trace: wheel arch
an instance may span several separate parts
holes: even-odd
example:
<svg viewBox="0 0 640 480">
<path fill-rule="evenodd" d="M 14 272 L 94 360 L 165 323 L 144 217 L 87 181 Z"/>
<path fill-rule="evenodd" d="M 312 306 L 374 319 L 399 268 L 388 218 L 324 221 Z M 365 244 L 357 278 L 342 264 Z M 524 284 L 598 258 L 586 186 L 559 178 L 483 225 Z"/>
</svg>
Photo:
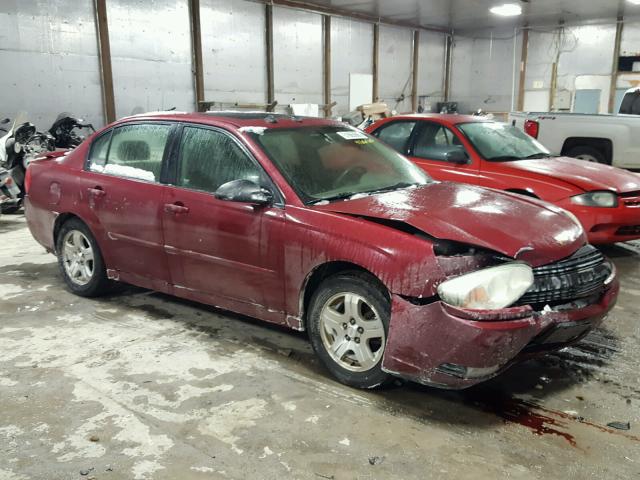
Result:
<svg viewBox="0 0 640 480">
<path fill-rule="evenodd" d="M 55 220 L 53 228 L 53 242 L 54 250 L 56 249 L 57 245 L 58 236 L 61 228 L 65 223 L 71 219 L 75 218 L 83 222 L 86 226 L 86 223 L 80 217 L 75 214 L 69 212 L 65 212 L 58 215 Z"/>
<path fill-rule="evenodd" d="M 390 301 L 391 297 L 389 290 L 379 277 L 369 270 L 355 263 L 347 261 L 329 261 L 315 267 L 306 277 L 301 287 L 299 299 L 299 316 L 302 320 L 301 324 L 302 330 L 307 330 L 307 315 L 311 299 L 318 288 L 324 280 L 339 273 L 352 272 L 356 272 L 370 277 L 379 284 Z"/>
<path fill-rule="evenodd" d="M 573 149 L 577 147 L 588 147 L 593 148 L 601 152 L 605 157 L 606 162 L 611 165 L 613 157 L 613 144 L 612 140 L 608 138 L 588 137 L 570 137 L 565 140 L 561 151 L 561 155 L 565 155 Z"/>
</svg>

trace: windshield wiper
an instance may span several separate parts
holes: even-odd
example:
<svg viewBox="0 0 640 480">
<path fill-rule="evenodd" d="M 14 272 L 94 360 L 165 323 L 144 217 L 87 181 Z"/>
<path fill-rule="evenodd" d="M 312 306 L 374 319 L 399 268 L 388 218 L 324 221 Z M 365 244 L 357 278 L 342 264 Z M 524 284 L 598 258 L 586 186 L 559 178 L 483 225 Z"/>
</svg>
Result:
<svg viewBox="0 0 640 480">
<path fill-rule="evenodd" d="M 357 194 L 357 192 L 345 192 L 347 193 L 343 193 L 336 195 L 314 200 L 307 203 L 311 205 L 317 204 L 323 202 L 328 202 L 332 201 L 343 200 L 351 197 L 352 196 Z"/>
<path fill-rule="evenodd" d="M 531 159 L 545 158 L 549 158 L 553 157 L 553 155 L 540 152 L 542 153 L 538 153 L 534 154 L 521 158 L 522 160 Z"/>
<path fill-rule="evenodd" d="M 364 192 L 362 193 L 370 194 L 386 192 L 401 189 L 410 187 L 415 185 L 419 185 L 420 184 L 416 182 L 410 183 L 412 182 L 400 182 L 393 185 L 370 191 Z"/>
<path fill-rule="evenodd" d="M 355 195 L 368 195 L 382 193 L 410 187 L 416 185 L 421 185 L 415 181 L 414 183 L 408 182 L 400 182 L 393 185 L 374 190 L 359 192 L 348 192 L 308 202 L 310 205 L 317 204 L 321 202 L 328 202 L 347 199 Z"/>
</svg>

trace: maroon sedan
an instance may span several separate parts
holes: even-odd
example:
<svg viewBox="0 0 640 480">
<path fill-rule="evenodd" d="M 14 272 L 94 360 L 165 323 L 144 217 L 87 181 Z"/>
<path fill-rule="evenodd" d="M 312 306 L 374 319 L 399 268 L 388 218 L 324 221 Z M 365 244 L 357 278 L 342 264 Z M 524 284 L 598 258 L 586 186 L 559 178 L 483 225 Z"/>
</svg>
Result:
<svg viewBox="0 0 640 480">
<path fill-rule="evenodd" d="M 316 353 L 340 382 L 365 389 L 379 386 L 397 376 L 440 387 L 465 388 L 496 375 L 516 361 L 574 343 L 601 322 L 616 300 L 619 287 L 612 264 L 586 242 L 584 231 L 571 215 L 549 204 L 510 193 L 459 184 L 434 182 L 411 162 L 372 137 L 337 122 L 269 114 L 156 114 L 126 118 L 106 127 L 67 155 L 53 154 L 30 165 L 27 176 L 26 214 L 32 234 L 45 248 L 58 256 L 60 270 L 70 290 L 85 297 L 103 294 L 117 280 L 216 306 L 299 330 L 307 330 Z"/>
</svg>

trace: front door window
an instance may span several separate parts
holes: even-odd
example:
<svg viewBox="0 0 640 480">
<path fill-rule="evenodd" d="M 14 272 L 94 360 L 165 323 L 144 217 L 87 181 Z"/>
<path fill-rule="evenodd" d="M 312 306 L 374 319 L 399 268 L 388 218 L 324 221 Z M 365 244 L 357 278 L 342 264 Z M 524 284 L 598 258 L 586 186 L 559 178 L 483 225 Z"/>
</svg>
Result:
<svg viewBox="0 0 640 480">
<path fill-rule="evenodd" d="M 195 127 L 184 127 L 181 143 L 181 159 L 178 177 L 178 186 L 213 193 L 222 185 L 230 181 L 242 179 L 253 181 L 259 185 L 262 177 L 260 170 L 229 135 L 219 131 Z"/>
</svg>

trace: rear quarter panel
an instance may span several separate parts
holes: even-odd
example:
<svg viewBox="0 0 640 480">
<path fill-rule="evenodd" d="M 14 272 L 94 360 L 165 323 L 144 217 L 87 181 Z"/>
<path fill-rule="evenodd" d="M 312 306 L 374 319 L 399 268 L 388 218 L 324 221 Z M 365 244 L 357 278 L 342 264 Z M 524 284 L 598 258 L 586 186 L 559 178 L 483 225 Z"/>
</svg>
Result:
<svg viewBox="0 0 640 480">
<path fill-rule="evenodd" d="M 88 205 L 87 200 L 79 187 L 79 179 L 88 173 L 83 170 L 84 162 L 90 143 L 87 141 L 68 154 L 58 158 L 38 160 L 30 163 L 29 168 L 31 179 L 31 183 L 26 202 L 25 213 L 30 230 L 35 239 L 51 252 L 55 250 L 54 230 L 56 221 L 61 215 L 72 215 L 78 217 L 87 224 L 95 236 L 108 265 L 108 253 L 104 249 L 101 240 L 102 236 L 99 222 Z"/>
</svg>

